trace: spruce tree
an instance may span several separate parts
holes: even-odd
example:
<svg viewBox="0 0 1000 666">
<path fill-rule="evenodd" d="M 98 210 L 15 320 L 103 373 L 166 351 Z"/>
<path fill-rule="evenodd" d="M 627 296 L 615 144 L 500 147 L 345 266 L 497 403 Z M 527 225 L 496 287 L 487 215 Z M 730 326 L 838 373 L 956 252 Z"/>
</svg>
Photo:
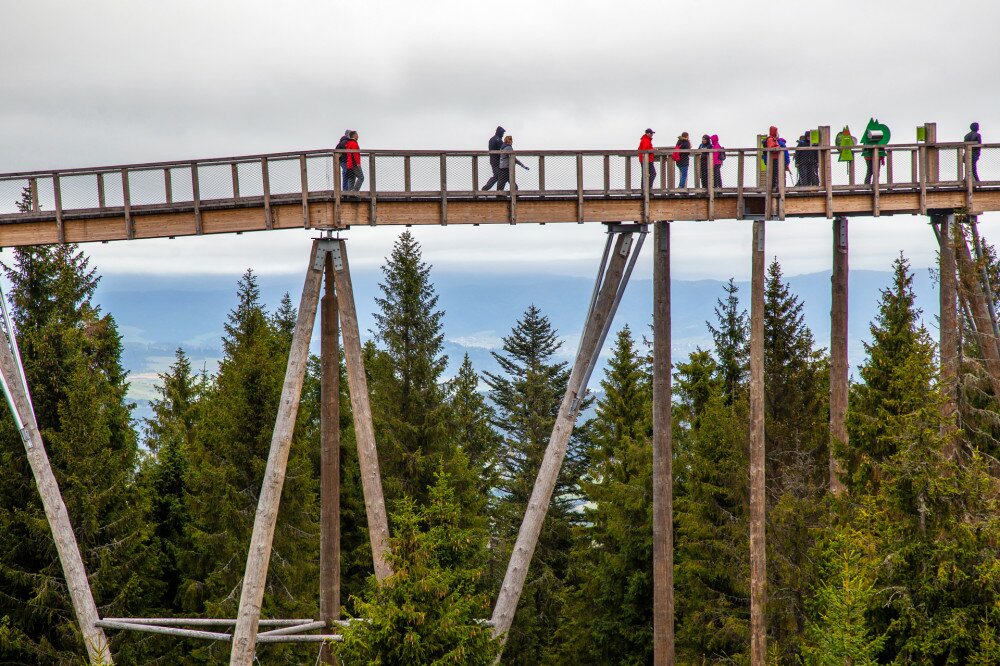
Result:
<svg viewBox="0 0 1000 666">
<path fill-rule="evenodd" d="M 150 452 L 141 476 L 150 498 L 152 526 L 160 561 L 159 577 L 164 586 L 161 605 L 172 612 L 179 612 L 181 607 L 178 594 L 183 576 L 180 560 L 190 547 L 189 541 L 188 482 L 190 450 L 198 424 L 199 401 L 204 387 L 205 377 L 198 378 L 193 374 L 189 358 L 179 347 L 175 353 L 175 361 L 168 371 L 159 375 L 161 383 L 156 389 L 159 397 L 151 401 L 153 417 L 146 420 L 146 444 Z"/>
<path fill-rule="evenodd" d="M 933 347 L 914 307 L 911 272 L 902 256 L 894 264 L 892 285 L 883 292 L 878 314 L 871 327 L 872 342 L 865 346 L 869 356 L 859 371 L 866 384 L 855 386 L 848 414 L 850 441 L 844 457 L 849 464 L 854 525 L 875 548 L 877 596 L 869 608 L 873 635 L 886 635 L 879 662 L 904 663 L 990 663 L 998 640 L 996 608 L 1000 595 L 1000 580 L 994 570 L 1000 555 L 1000 525 L 996 518 L 1000 493 L 985 461 L 974 449 L 966 459 L 956 460 L 946 455 L 941 428 L 941 395 L 934 366 Z"/>
<path fill-rule="evenodd" d="M 393 517 L 393 534 L 389 559 L 395 574 L 380 584 L 371 576 L 364 598 L 352 600 L 365 621 L 353 623 L 344 631 L 344 641 L 334 646 L 344 664 L 383 664 L 387 666 L 416 666 L 424 664 L 460 664 L 489 666 L 495 662 L 500 643 L 491 637 L 491 629 L 478 622 L 489 611 L 487 596 L 477 592 L 486 541 L 486 532 L 468 524 L 448 475 L 442 472 L 430 490 L 427 504 L 419 508 L 409 496 L 397 501 Z"/>
<path fill-rule="evenodd" d="M 746 310 L 739 308 L 738 289 L 732 277 L 725 286 L 725 300 L 718 298 L 715 310 L 717 327 L 706 321 L 713 338 L 716 357 L 718 361 L 718 374 L 723 384 L 723 394 L 727 404 L 731 404 L 742 391 L 745 385 L 749 369 L 749 322 Z"/>
<path fill-rule="evenodd" d="M 552 359 L 562 344 L 547 318 L 532 304 L 503 341 L 502 351 L 491 352 L 502 370 L 498 373 L 483 373 L 496 414 L 495 426 L 504 439 L 499 469 L 498 500 L 490 568 L 497 592 L 505 571 L 569 377 L 566 363 Z M 586 439 L 577 428 L 571 440 L 565 463 L 559 476 L 505 649 L 505 664 L 536 664 L 557 630 L 574 534 L 572 528 L 579 517 L 575 510 L 579 500 L 577 481 L 585 468 L 587 450 Z"/>
<path fill-rule="evenodd" d="M 430 266 L 423 262 L 420 245 L 407 230 L 399 236 L 382 271 L 381 296 L 376 298 L 375 328 L 373 334 L 377 347 L 369 351 L 368 365 L 374 421 L 387 497 L 391 499 L 407 495 L 422 503 L 427 499 L 436 471 L 455 449 L 454 440 L 449 436 L 447 407 L 442 378 L 448 359 L 443 353 L 442 311 L 437 309 L 438 298 L 430 278 Z"/>
<path fill-rule="evenodd" d="M 99 279 L 85 255 L 73 245 L 15 249 L 13 265 L 4 268 L 11 285 L 11 309 L 40 431 L 80 549 L 98 608 L 107 616 L 127 616 L 154 606 L 161 592 L 155 578 L 146 575 L 157 567 L 146 522 L 147 503 L 136 482 L 139 451 L 126 398 L 127 380 L 120 362 L 122 347 L 115 321 L 93 304 L 92 298 Z M 76 663 L 85 653 L 50 532 L 18 433 L 5 403 L 0 421 L 0 551 L 0 617 L 5 618 L 6 628 L 0 635 L 0 661 L 46 664 Z M 148 658 L 144 639 L 111 632 L 112 650 L 122 663 L 138 663 Z"/>
<path fill-rule="evenodd" d="M 829 380 L 828 361 L 822 353 L 814 350 L 814 338 L 804 322 L 803 304 L 784 281 L 780 265 L 775 259 L 768 268 L 765 292 L 764 327 L 764 372 L 768 555 L 768 625 L 771 635 L 771 649 L 785 660 L 799 659 L 801 637 L 807 620 L 806 603 L 812 569 L 810 555 L 823 514 L 822 500 L 827 491 L 828 465 Z"/>
<path fill-rule="evenodd" d="M 182 603 L 187 612 L 206 613 L 214 617 L 235 617 L 247 552 L 272 435 L 289 351 L 288 340 L 262 306 L 256 276 L 249 269 L 239 281 L 237 305 L 228 317 L 218 373 L 203 399 L 202 424 L 191 447 L 189 508 L 192 548 L 185 560 L 185 580 L 181 587 Z M 288 461 L 264 598 L 263 613 L 270 616 L 307 617 L 316 613 L 316 564 L 318 557 L 318 485 L 306 436 L 309 409 L 300 411 Z M 196 657 L 211 660 L 229 652 L 224 645 L 210 644 L 198 650 Z M 301 648 L 272 648 L 271 652 L 293 651 L 303 655 Z"/>
<path fill-rule="evenodd" d="M 490 500 L 498 483 L 498 468 L 501 439 L 492 426 L 494 413 L 485 396 L 479 390 L 480 379 L 467 353 L 456 376 L 449 385 L 450 428 L 467 459 L 476 483 L 477 491 L 481 497 Z"/>
<path fill-rule="evenodd" d="M 572 557 L 571 577 L 573 584 L 556 639 L 562 663 L 586 664 L 647 664 L 652 658 L 652 469 L 651 378 L 627 325 L 618 333 L 601 387 L 602 391 L 591 426 L 593 447 L 591 467 L 581 483 L 585 499 L 584 520 Z"/>
</svg>

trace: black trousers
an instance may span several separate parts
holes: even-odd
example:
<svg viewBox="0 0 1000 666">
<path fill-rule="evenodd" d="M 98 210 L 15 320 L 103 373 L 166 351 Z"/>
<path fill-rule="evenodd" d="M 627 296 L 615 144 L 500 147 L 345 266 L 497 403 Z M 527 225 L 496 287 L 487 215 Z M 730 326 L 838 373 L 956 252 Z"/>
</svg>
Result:
<svg viewBox="0 0 1000 666">
<path fill-rule="evenodd" d="M 488 190 L 498 183 L 499 180 L 502 174 L 506 180 L 507 176 L 507 170 L 500 168 L 499 164 L 492 164 L 491 162 L 492 173 L 491 177 L 482 188 L 484 190 Z M 504 187 L 499 185 L 498 189 L 502 189 Z M 506 183 L 505 179 L 504 183 Z"/>
</svg>

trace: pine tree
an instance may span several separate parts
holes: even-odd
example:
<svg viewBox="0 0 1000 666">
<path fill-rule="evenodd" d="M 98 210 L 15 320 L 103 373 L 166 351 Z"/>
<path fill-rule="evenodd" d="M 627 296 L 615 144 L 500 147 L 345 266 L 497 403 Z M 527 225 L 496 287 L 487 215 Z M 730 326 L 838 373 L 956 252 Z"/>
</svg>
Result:
<svg viewBox="0 0 1000 666">
<path fill-rule="evenodd" d="M 430 491 L 428 504 L 420 508 L 408 497 L 399 500 L 393 518 L 390 561 L 395 573 L 380 584 L 371 576 L 365 598 L 353 600 L 365 622 L 352 623 L 344 632 L 344 641 L 334 647 L 343 663 L 412 666 L 424 664 L 462 664 L 487 666 L 495 662 L 499 647 L 489 628 L 478 623 L 488 610 L 487 597 L 476 592 L 486 541 L 486 532 L 464 522 L 464 511 L 446 473 L 441 472 Z"/>
<path fill-rule="evenodd" d="M 481 497 L 491 499 L 498 483 L 498 468 L 501 439 L 492 426 L 494 412 L 479 389 L 480 380 L 467 353 L 455 378 L 451 381 L 449 402 L 451 423 L 450 428 L 466 457 L 473 474 L 478 481 L 477 492 Z"/>
<path fill-rule="evenodd" d="M 566 363 L 552 360 L 561 344 L 549 320 L 532 304 L 504 339 L 501 352 L 492 352 L 502 371 L 498 373 L 483 373 L 496 414 L 495 426 L 504 439 L 499 469 L 498 502 L 493 546 L 491 550 L 491 575 L 498 590 L 540 466 L 569 377 Z M 557 630 L 571 547 L 574 541 L 573 526 L 579 516 L 576 512 L 580 492 L 576 481 L 585 469 L 588 439 L 576 428 L 546 517 L 505 651 L 505 664 L 535 664 Z"/>
<path fill-rule="evenodd" d="M 677 363 L 677 371 L 674 375 L 673 390 L 678 404 L 682 409 L 674 410 L 682 426 L 697 431 L 700 427 L 701 416 L 711 398 L 727 390 L 725 378 L 720 376 L 720 367 L 708 352 L 699 348 L 690 354 L 688 362 Z M 725 393 L 725 399 L 730 400 L 730 394 Z"/>
<path fill-rule="evenodd" d="M 101 313 L 91 300 L 99 278 L 84 254 L 74 245 L 15 249 L 13 266 L 4 266 L 11 285 L 12 313 L 41 434 L 74 530 L 98 607 L 107 616 L 126 616 L 153 605 L 161 593 L 157 581 L 144 575 L 156 567 L 146 520 L 147 503 L 135 481 L 139 452 L 126 396 L 126 375 L 121 365 L 121 341 L 113 317 Z M 0 661 L 47 664 L 76 663 L 85 652 L 71 607 L 62 572 L 20 438 L 4 404 L 0 424 L 0 552 L 0 617 L 6 618 L 7 629 L 0 633 Z M 146 660 L 144 640 L 112 633 L 112 651 L 124 663 Z M 21 203 L 30 208 L 30 197 Z"/>
<path fill-rule="evenodd" d="M 652 658 L 652 461 L 651 384 L 649 371 L 638 352 L 628 326 L 619 331 L 601 387 L 603 394 L 597 401 L 596 415 L 592 422 L 593 448 L 591 468 L 582 484 L 585 499 L 584 520 L 572 558 L 571 578 L 573 583 L 556 641 L 561 652 L 560 663 L 585 664 L 647 664 Z"/>
<path fill-rule="evenodd" d="M 422 504 L 426 499 L 437 469 L 455 448 L 453 439 L 449 436 L 446 398 L 441 378 L 447 365 L 447 357 L 443 354 L 442 311 L 437 309 L 438 298 L 430 279 L 430 267 L 422 259 L 420 246 L 408 231 L 399 236 L 383 269 L 382 295 L 376 299 L 374 339 L 378 345 L 377 350 L 370 350 L 368 362 L 374 421 L 387 497 L 398 498 L 405 494 Z"/>
<path fill-rule="evenodd" d="M 192 551 L 184 558 L 185 578 L 181 592 L 186 612 L 206 613 L 214 617 L 233 617 L 237 606 L 248 547 L 273 430 L 289 351 L 288 339 L 261 305 L 256 277 L 249 269 L 239 282 L 237 305 L 226 322 L 222 358 L 217 376 L 202 401 L 202 424 L 191 447 L 188 509 L 190 516 Z M 300 411 L 291 446 L 264 599 L 264 615 L 287 617 L 312 616 L 316 611 L 315 583 L 318 554 L 317 499 L 318 485 L 306 436 L 310 409 Z M 197 658 L 211 660 L 229 651 L 223 646 L 211 644 L 196 651 Z"/>
<path fill-rule="evenodd" d="M 723 394 L 727 404 L 732 404 L 745 386 L 749 368 L 749 325 L 747 313 L 739 308 L 738 289 L 732 277 L 725 287 L 725 300 L 718 298 L 715 313 L 718 327 L 706 322 L 714 342 L 716 356 L 718 360 L 718 373 L 723 385 Z"/>
</svg>

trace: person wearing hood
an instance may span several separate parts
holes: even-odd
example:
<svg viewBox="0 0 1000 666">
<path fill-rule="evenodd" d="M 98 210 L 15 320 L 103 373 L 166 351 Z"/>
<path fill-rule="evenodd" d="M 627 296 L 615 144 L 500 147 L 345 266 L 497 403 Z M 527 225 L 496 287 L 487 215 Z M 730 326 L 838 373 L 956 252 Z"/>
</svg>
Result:
<svg viewBox="0 0 1000 666">
<path fill-rule="evenodd" d="M 707 184 L 709 175 L 709 155 L 708 150 L 712 148 L 712 143 L 710 136 L 705 133 L 697 149 L 706 151 L 698 155 L 698 160 L 699 174 L 701 182 L 701 186 L 707 188 Z"/>
<path fill-rule="evenodd" d="M 964 137 L 964 142 L 973 144 L 971 161 L 973 178 L 975 182 L 979 182 L 978 167 L 978 162 L 980 157 L 982 138 L 979 132 L 979 122 L 973 122 L 970 126 L 970 131 Z"/>
<path fill-rule="evenodd" d="M 654 147 L 652 141 L 654 130 L 647 128 L 641 138 L 638 146 L 640 166 L 644 162 L 648 163 L 648 173 L 649 189 L 652 190 L 654 186 L 656 171 L 654 164 Z"/>
<path fill-rule="evenodd" d="M 491 153 L 489 156 L 490 165 L 492 170 L 492 176 L 482 188 L 484 190 L 489 190 L 498 182 L 501 173 L 500 162 L 501 158 L 500 151 L 504 148 L 504 143 L 503 139 L 505 130 L 502 126 L 498 126 L 494 135 L 490 139 L 488 143 L 488 149 Z"/>
<path fill-rule="evenodd" d="M 348 189 L 348 180 L 347 157 L 347 153 L 339 154 L 339 163 L 342 174 L 342 190 Z M 344 134 L 340 139 L 334 150 L 344 150 L 350 140 L 352 130 L 348 129 L 344 129 Z"/>
<path fill-rule="evenodd" d="M 685 131 L 679 136 L 675 145 L 675 150 L 671 157 L 676 164 L 680 175 L 678 188 L 686 188 L 687 175 L 690 159 L 690 153 L 684 151 L 691 150 L 691 143 L 689 137 L 689 133 Z"/>
<path fill-rule="evenodd" d="M 722 188 L 721 168 L 725 157 L 724 147 L 720 146 L 718 135 L 712 135 L 710 138 L 713 150 L 712 155 L 713 177 L 714 188 Z"/>
<path fill-rule="evenodd" d="M 797 141 L 796 146 L 799 150 L 795 152 L 794 159 L 798 178 L 797 185 L 808 186 L 819 185 L 818 170 L 818 153 L 815 151 L 800 149 L 811 147 L 811 142 L 808 130 Z"/>
</svg>

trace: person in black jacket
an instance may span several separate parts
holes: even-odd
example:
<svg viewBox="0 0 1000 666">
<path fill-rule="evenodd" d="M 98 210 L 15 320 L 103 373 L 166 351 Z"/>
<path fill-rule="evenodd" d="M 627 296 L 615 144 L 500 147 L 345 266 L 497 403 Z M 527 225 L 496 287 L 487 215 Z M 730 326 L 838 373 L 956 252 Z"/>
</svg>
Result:
<svg viewBox="0 0 1000 666">
<path fill-rule="evenodd" d="M 701 181 L 700 185 L 707 189 L 710 170 L 710 164 L 709 151 L 698 155 L 698 161 L 699 173 Z M 712 148 L 712 143 L 709 135 L 704 134 L 698 149 L 707 151 Z"/>
<path fill-rule="evenodd" d="M 980 157 L 981 149 L 979 146 L 982 142 L 982 138 L 979 132 L 979 122 L 973 122 L 970 126 L 970 132 L 965 135 L 964 141 L 976 145 L 972 149 L 972 172 L 975 183 L 980 180 L 978 173 L 978 162 Z"/>
<path fill-rule="evenodd" d="M 492 152 L 489 157 L 492 172 L 492 176 L 482 188 L 484 190 L 488 190 L 497 184 L 501 174 L 500 161 L 501 157 L 499 152 Z M 488 141 L 488 151 L 501 151 L 504 146 L 503 138 L 505 130 L 502 126 L 498 126 L 494 136 Z"/>
<path fill-rule="evenodd" d="M 346 153 L 339 154 L 339 162 L 342 175 L 342 190 L 348 190 L 348 180 L 347 157 Z M 337 150 L 344 150 L 348 141 L 350 142 L 352 130 L 346 129 L 335 148 Z"/>
<path fill-rule="evenodd" d="M 680 188 L 686 188 L 687 184 L 687 175 L 690 158 L 690 153 L 686 152 L 676 152 L 677 158 L 675 162 L 679 171 L 680 176 L 678 186 Z M 691 143 L 689 137 L 689 133 L 685 131 L 678 138 L 675 148 L 678 151 L 686 151 L 691 149 Z"/>
</svg>

